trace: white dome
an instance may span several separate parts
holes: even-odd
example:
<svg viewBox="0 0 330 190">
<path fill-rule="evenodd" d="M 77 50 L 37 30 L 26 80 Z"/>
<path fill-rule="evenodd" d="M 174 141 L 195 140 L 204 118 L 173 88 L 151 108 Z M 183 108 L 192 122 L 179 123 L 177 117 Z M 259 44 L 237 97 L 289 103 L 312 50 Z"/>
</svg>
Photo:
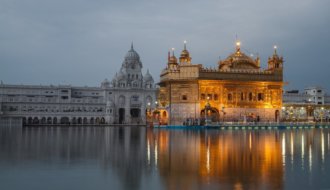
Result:
<svg viewBox="0 0 330 190">
<path fill-rule="evenodd" d="M 125 79 L 126 79 L 126 72 L 122 70 L 121 69 L 118 75 L 117 74 L 116 80 L 119 81 Z"/>
<path fill-rule="evenodd" d="M 106 79 L 102 81 L 101 86 L 103 88 L 109 88 L 110 87 L 110 83 L 108 79 Z"/>
<path fill-rule="evenodd" d="M 154 81 L 153 78 L 149 72 L 149 70 L 146 71 L 148 72 L 144 75 L 143 79 L 145 82 Z"/>
<path fill-rule="evenodd" d="M 135 60 L 139 60 L 140 59 L 139 54 L 133 49 L 133 45 L 130 50 L 126 53 L 125 57 L 125 61 L 127 59 L 133 60 L 131 59 Z"/>
</svg>

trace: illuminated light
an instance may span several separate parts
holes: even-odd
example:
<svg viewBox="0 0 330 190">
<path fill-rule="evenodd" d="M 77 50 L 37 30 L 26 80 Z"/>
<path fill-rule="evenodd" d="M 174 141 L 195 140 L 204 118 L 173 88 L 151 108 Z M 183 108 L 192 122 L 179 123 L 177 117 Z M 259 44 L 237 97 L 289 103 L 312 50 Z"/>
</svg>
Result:
<svg viewBox="0 0 330 190">
<path fill-rule="evenodd" d="M 277 49 L 277 47 L 278 46 L 274 45 L 274 49 Z"/>
<path fill-rule="evenodd" d="M 207 151 L 206 159 L 207 157 L 206 164 L 206 168 L 208 173 L 210 173 L 210 152 L 209 148 L 210 142 L 210 137 L 208 140 Z"/>
<path fill-rule="evenodd" d="M 249 147 L 251 151 L 252 145 L 252 136 L 250 131 L 249 138 Z"/>
<path fill-rule="evenodd" d="M 285 165 L 285 156 L 286 152 L 285 147 L 286 149 L 285 139 L 285 135 L 283 132 L 282 137 L 282 153 L 283 165 Z"/>
<path fill-rule="evenodd" d="M 293 163 L 294 158 L 293 160 L 294 148 L 294 144 L 293 135 L 291 131 L 290 138 L 290 144 L 291 150 L 290 148 L 291 152 L 290 150 L 291 156 L 291 163 Z"/>
<path fill-rule="evenodd" d="M 324 154 L 324 143 L 325 145 L 324 138 L 324 133 L 322 129 L 321 136 L 321 151 L 322 163 L 324 163 L 324 157 L 325 159 Z"/>
<path fill-rule="evenodd" d="M 312 168 L 312 148 L 310 144 L 309 149 L 309 169 L 311 172 Z"/>
<path fill-rule="evenodd" d="M 176 50 L 174 49 L 176 48 L 171 48 L 172 51 Z"/>
<path fill-rule="evenodd" d="M 283 107 L 282 106 L 282 110 L 285 110 L 287 108 Z"/>
<path fill-rule="evenodd" d="M 150 106 L 150 102 L 148 102 L 147 105 Z"/>
<path fill-rule="evenodd" d="M 186 42 L 188 41 L 184 40 L 184 44 L 188 43 Z"/>
<path fill-rule="evenodd" d="M 149 166 L 150 164 L 150 143 L 148 139 L 147 146 L 147 159 Z"/>
<path fill-rule="evenodd" d="M 155 147 L 154 151 L 155 155 L 155 166 L 157 166 L 158 156 L 157 143 L 157 141 L 155 141 Z"/>
<path fill-rule="evenodd" d="M 304 153 L 305 155 L 304 146 L 304 137 L 302 134 L 301 143 L 301 152 L 302 152 L 301 156 L 302 164 L 302 168 L 304 165 Z"/>
<path fill-rule="evenodd" d="M 238 40 L 236 43 L 236 46 L 240 46 L 241 44 L 240 40 L 239 42 Z"/>
<path fill-rule="evenodd" d="M 330 134 L 328 132 L 328 150 L 330 150 Z"/>
</svg>

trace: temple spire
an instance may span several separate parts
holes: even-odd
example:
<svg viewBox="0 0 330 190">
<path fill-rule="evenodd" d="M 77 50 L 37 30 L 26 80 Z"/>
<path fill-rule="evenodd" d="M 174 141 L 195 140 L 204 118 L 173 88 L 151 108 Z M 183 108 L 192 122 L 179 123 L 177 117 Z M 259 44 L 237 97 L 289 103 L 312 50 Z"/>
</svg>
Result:
<svg viewBox="0 0 330 190">
<path fill-rule="evenodd" d="M 240 50 L 241 43 L 238 39 L 236 42 L 236 51 L 239 52 Z"/>
<path fill-rule="evenodd" d="M 277 55 L 277 47 L 278 46 L 274 45 L 274 55 Z"/>
</svg>

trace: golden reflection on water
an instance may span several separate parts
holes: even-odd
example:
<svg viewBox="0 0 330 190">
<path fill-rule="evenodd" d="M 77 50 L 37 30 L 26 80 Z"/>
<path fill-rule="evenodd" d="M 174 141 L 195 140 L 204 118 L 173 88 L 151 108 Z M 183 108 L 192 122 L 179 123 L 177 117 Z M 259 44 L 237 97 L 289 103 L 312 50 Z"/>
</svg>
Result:
<svg viewBox="0 0 330 190">
<path fill-rule="evenodd" d="M 298 169 L 304 170 L 305 164 L 304 160 L 308 160 L 308 167 L 311 172 L 313 168 L 313 156 L 317 150 L 321 155 L 320 160 L 323 164 L 325 155 L 324 151 L 325 147 L 324 131 L 316 130 L 305 131 L 306 130 L 282 130 L 260 131 L 212 131 L 203 130 L 194 132 L 187 130 L 178 131 L 164 130 L 149 130 L 148 138 L 154 139 L 155 155 L 159 155 L 157 168 L 162 179 L 168 188 L 176 188 L 189 189 L 198 187 L 202 188 L 211 183 L 215 183 L 224 188 L 237 189 L 282 189 L 284 186 L 286 168 L 295 168 L 296 171 L 299 160 L 295 160 L 295 154 L 301 157 Z M 293 152 L 300 146 L 302 152 Z M 308 151 L 307 159 L 305 153 L 306 146 Z M 322 146 L 319 146 L 316 142 L 320 142 Z M 287 144 L 290 150 L 291 151 L 287 151 Z M 328 136 L 329 143 L 329 134 L 327 130 Z M 244 188 L 241 184 L 245 184 Z"/>
</svg>

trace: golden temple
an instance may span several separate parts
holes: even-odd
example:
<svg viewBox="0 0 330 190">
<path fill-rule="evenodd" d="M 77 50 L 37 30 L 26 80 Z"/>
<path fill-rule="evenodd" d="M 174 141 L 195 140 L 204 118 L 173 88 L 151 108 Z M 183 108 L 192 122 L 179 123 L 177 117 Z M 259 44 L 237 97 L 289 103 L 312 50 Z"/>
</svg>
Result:
<svg viewBox="0 0 330 190">
<path fill-rule="evenodd" d="M 207 68 L 200 64 L 195 64 L 191 63 L 191 56 L 184 42 L 184 47 L 178 60 L 174 54 L 174 50 L 168 54 L 168 62 L 165 69 L 161 72 L 160 79 L 158 96 L 159 108 L 159 121 L 163 124 L 181 124 L 186 121 L 191 120 L 202 119 L 212 122 L 237 121 L 278 121 L 282 103 L 283 75 L 283 57 L 278 56 L 276 45 L 274 48 L 274 53 L 268 60 L 268 67 L 263 70 L 260 66 L 260 57 L 254 59 L 244 53 L 241 49 L 241 43 L 237 41 L 235 51 L 224 60 L 220 60 L 215 69 Z"/>
</svg>

